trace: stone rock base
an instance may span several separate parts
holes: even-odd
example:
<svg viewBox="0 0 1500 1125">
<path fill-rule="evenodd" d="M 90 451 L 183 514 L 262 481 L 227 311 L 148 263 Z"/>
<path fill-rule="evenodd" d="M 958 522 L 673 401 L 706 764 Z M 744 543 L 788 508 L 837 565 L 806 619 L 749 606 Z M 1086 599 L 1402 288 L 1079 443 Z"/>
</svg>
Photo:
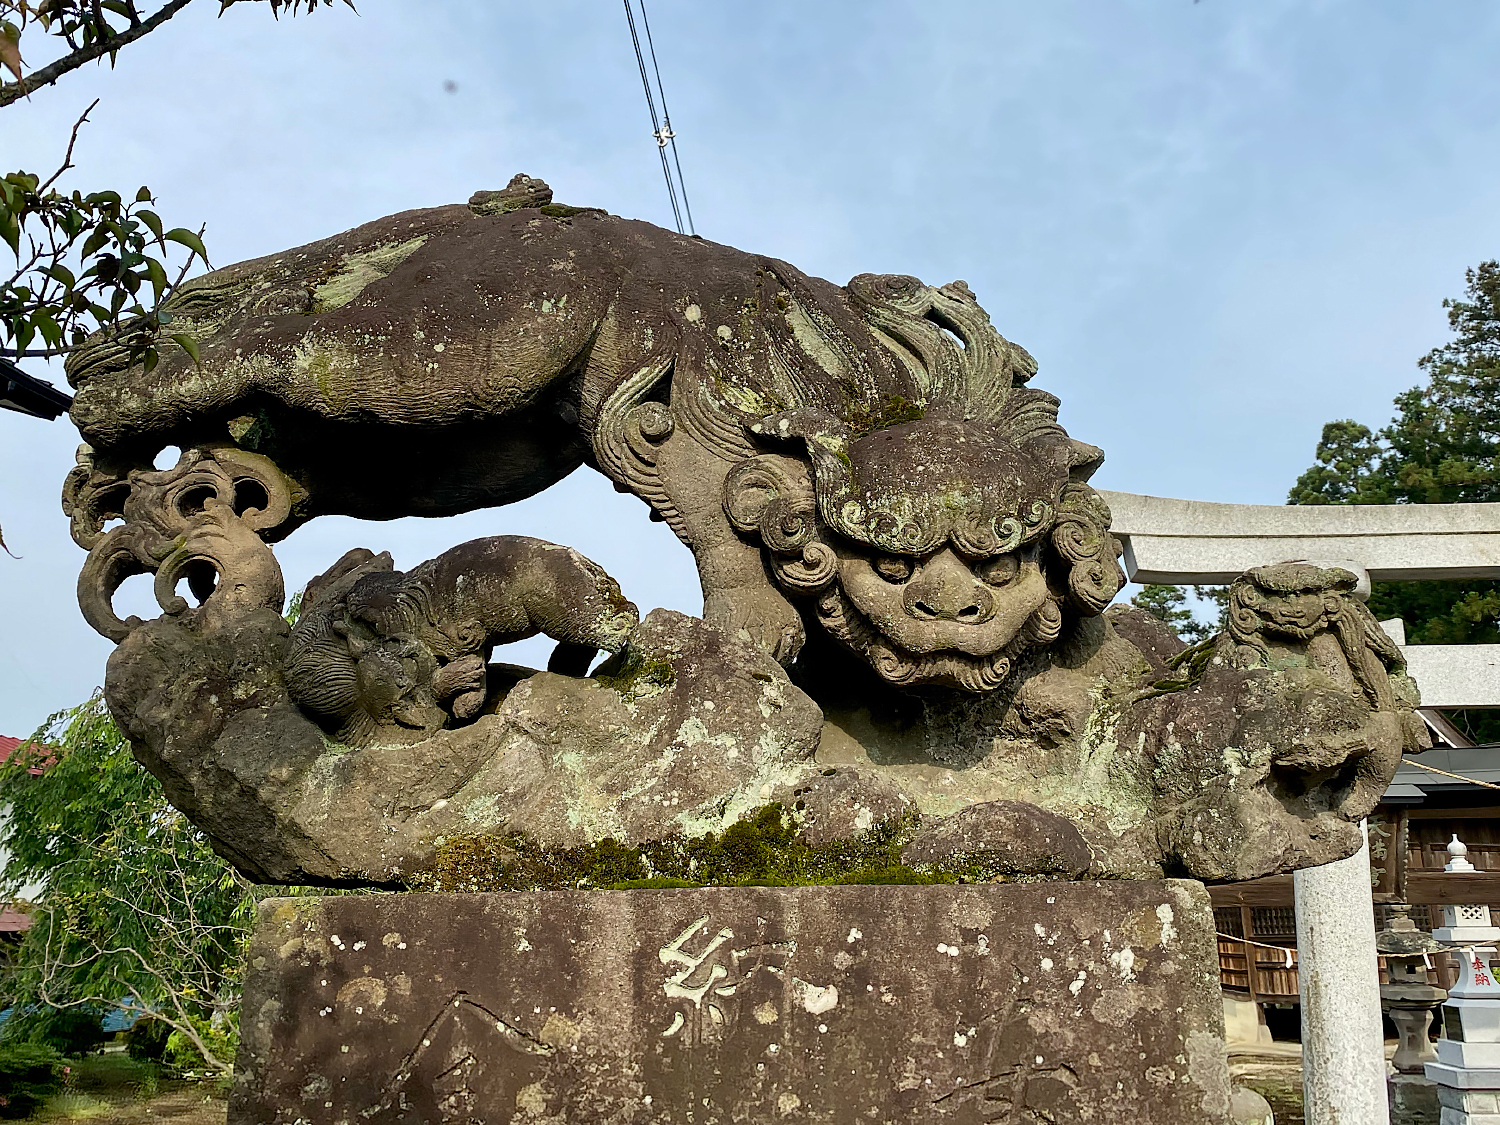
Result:
<svg viewBox="0 0 1500 1125">
<path fill-rule="evenodd" d="M 1438 1084 L 1437 1093 L 1440 1110 L 1439 1125 L 1500 1125 L 1500 1090 L 1490 1089 L 1462 1089 Z"/>
<path fill-rule="evenodd" d="M 1143 1125 L 1227 1125 L 1230 1099 L 1211 909 L 1202 885 L 1185 881 L 946 886 L 862 886 L 355 896 L 268 901 L 262 908 L 250 956 L 230 1125 L 413 1125 L 417 1123 L 715 1125 L 744 1122 L 909 1123 L 1139 1122 Z"/>
<path fill-rule="evenodd" d="M 1390 1125 L 1440 1125 L 1440 1108 L 1436 1084 L 1420 1075 L 1397 1073 L 1388 1079 Z"/>
</svg>

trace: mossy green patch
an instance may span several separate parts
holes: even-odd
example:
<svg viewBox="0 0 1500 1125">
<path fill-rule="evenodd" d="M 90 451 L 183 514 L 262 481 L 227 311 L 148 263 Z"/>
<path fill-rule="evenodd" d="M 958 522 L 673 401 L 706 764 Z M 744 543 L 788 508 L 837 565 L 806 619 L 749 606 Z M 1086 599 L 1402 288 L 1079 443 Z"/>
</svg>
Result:
<svg viewBox="0 0 1500 1125">
<path fill-rule="evenodd" d="M 601 211 L 597 208 L 577 207 L 563 204 L 549 203 L 538 208 L 542 214 L 554 218 L 568 218 L 589 211 Z"/>
<path fill-rule="evenodd" d="M 925 414 L 925 404 L 909 400 L 899 395 L 892 394 L 875 403 L 856 403 L 852 409 L 848 421 L 853 432 L 858 436 L 876 432 L 901 424 L 921 419 Z"/>
<path fill-rule="evenodd" d="M 1139 698 L 1146 699 L 1187 689 L 1197 684 L 1211 662 L 1219 637 L 1215 636 L 1206 639 L 1169 658 L 1167 662 L 1174 675 L 1154 682 Z"/>
<path fill-rule="evenodd" d="M 670 688 L 675 682 L 675 671 L 670 661 L 658 658 L 651 658 L 636 650 L 627 649 L 601 666 L 595 676 L 597 682 L 631 699 Z"/>
<path fill-rule="evenodd" d="M 782 805 L 773 802 L 720 832 L 694 837 L 676 835 L 634 847 L 609 839 L 574 848 L 546 847 L 522 834 L 450 837 L 439 847 L 432 872 L 412 882 L 415 890 L 480 892 L 540 889 L 634 889 L 666 887 L 953 883 L 973 880 L 979 871 L 966 868 L 920 870 L 901 863 L 900 850 L 920 826 L 918 813 L 886 821 L 854 837 L 812 845 L 798 836 L 795 819 Z"/>
</svg>

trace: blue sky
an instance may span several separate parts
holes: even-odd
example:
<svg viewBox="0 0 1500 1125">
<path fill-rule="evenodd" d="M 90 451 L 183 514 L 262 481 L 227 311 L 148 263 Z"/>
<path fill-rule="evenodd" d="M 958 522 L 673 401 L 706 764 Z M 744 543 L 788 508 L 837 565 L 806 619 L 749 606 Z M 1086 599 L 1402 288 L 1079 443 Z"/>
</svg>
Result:
<svg viewBox="0 0 1500 1125">
<path fill-rule="evenodd" d="M 933 283 L 967 279 L 1001 331 L 1038 357 L 1038 385 L 1060 395 L 1069 431 L 1108 450 L 1101 487 L 1201 499 L 1277 503 L 1309 461 L 1322 423 L 1341 416 L 1382 424 L 1394 394 L 1419 380 L 1415 360 L 1447 335 L 1441 299 L 1461 292 L 1464 268 L 1500 253 L 1500 7 L 1471 0 L 1432 4 L 1345 0 L 1051 0 L 1047 3 L 694 3 L 652 0 L 649 10 L 699 233 L 841 282 L 863 271 L 914 273 Z M 72 121 L 94 96 L 103 99 L 80 143 L 73 185 L 154 188 L 170 224 L 206 225 L 210 252 L 218 265 L 307 242 L 396 210 L 462 200 L 523 170 L 549 180 L 559 200 L 667 224 L 670 217 L 622 9 L 607 0 L 555 0 L 543 6 L 461 0 L 438 4 L 375 0 L 275 22 L 264 4 L 240 4 L 218 19 L 213 0 L 201 0 L 106 68 L 93 67 L 0 113 L 0 165 L 50 170 Z M 81 621 L 72 590 L 83 555 L 69 540 L 56 498 L 78 437 L 70 426 L 0 412 L 0 525 L 20 561 L 0 560 L 0 732 L 22 734 L 99 683 L 110 646 Z M 391 550 L 406 567 L 475 535 L 517 532 L 568 542 L 602 563 L 641 606 L 699 607 L 689 556 L 642 508 L 585 471 L 528 503 L 445 521 L 317 521 L 277 548 L 293 590 L 353 545 Z M 147 607 L 127 590 L 121 606 Z"/>
</svg>

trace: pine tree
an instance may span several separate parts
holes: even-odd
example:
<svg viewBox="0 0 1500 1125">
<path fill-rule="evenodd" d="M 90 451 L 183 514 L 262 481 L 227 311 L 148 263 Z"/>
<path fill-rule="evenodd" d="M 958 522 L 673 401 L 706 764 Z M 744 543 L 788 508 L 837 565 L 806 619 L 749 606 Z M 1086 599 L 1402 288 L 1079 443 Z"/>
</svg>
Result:
<svg viewBox="0 0 1500 1125">
<path fill-rule="evenodd" d="M 1466 272 L 1465 296 L 1444 301 L 1454 338 L 1418 361 L 1429 380 L 1395 397 L 1396 417 L 1377 433 L 1350 419 L 1325 424 L 1316 452 L 1316 464 L 1303 473 L 1290 491 L 1289 504 L 1500 502 L 1500 262 L 1488 261 Z M 1411 644 L 1500 643 L 1500 581 L 1376 583 L 1369 605 L 1379 618 L 1402 617 Z M 1500 740 L 1500 717 L 1470 711 L 1453 717 L 1474 737 Z"/>
</svg>

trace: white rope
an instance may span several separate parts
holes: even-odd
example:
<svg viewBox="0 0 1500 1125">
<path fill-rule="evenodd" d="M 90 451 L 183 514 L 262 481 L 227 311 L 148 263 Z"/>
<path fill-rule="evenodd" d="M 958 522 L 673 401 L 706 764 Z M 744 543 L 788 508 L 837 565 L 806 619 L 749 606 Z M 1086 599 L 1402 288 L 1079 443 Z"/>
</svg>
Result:
<svg viewBox="0 0 1500 1125">
<path fill-rule="evenodd" d="M 1430 772 L 1478 786 L 1500 790 L 1500 784 L 1495 784 L 1444 770 L 1412 760 L 1400 763 L 1404 765 L 1414 766 Z"/>
<path fill-rule="evenodd" d="M 1296 947 L 1289 947 L 1265 943 L 1217 931 L 1216 936 L 1220 939 L 1285 953 L 1287 969 L 1293 967 L 1292 955 L 1296 952 Z M 1445 945 L 1441 948 L 1430 952 L 1454 953 L 1470 952 L 1476 949 L 1491 949 L 1500 948 L 1500 937 L 1489 941 L 1456 945 Z M 1427 968 L 1433 967 L 1427 952 L 1414 952 L 1404 953 L 1392 952 L 1377 954 L 1381 957 L 1391 958 L 1422 957 Z"/>
</svg>

